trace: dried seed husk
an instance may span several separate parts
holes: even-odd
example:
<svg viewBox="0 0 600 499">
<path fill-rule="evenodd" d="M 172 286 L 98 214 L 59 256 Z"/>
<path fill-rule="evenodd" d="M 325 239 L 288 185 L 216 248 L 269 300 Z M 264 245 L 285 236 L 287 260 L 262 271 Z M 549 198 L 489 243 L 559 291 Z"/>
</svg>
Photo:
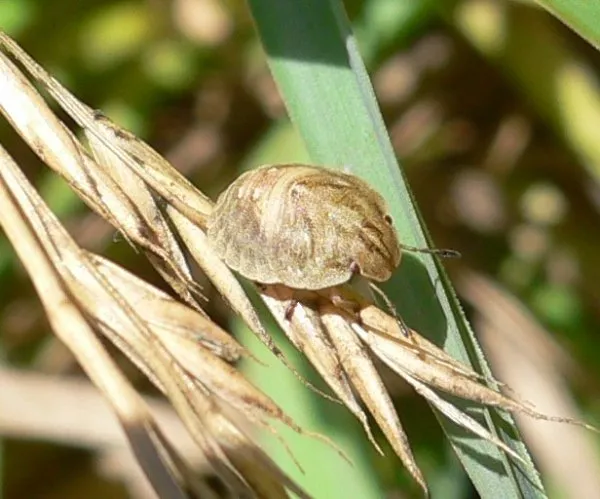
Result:
<svg viewBox="0 0 600 499">
<path fill-rule="evenodd" d="M 354 393 L 353 387 L 340 361 L 338 352 L 331 342 L 327 333 L 320 319 L 319 312 L 299 302 L 290 320 L 285 319 L 285 311 L 292 301 L 293 290 L 280 286 L 268 286 L 260 293 L 263 299 L 280 326 L 294 346 L 307 357 L 339 399 L 359 420 L 373 445 L 381 452 L 376 443 L 371 431 L 367 417 Z"/>
<path fill-rule="evenodd" d="M 424 478 L 415 460 L 406 434 L 402 426 L 392 401 L 372 361 L 367 347 L 354 332 L 352 328 L 353 318 L 330 304 L 322 304 L 319 310 L 323 322 L 342 359 L 342 363 L 352 382 L 361 397 L 368 407 L 396 453 L 400 458 L 407 469 L 427 495 L 427 486 Z"/>
</svg>

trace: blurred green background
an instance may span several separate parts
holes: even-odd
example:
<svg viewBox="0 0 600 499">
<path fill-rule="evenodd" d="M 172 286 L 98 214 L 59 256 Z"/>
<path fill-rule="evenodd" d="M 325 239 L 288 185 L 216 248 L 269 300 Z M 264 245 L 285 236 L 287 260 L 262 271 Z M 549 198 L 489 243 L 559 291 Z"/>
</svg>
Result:
<svg viewBox="0 0 600 499">
<path fill-rule="evenodd" d="M 526 1 L 471 1 L 354 0 L 345 2 L 395 148 L 436 246 L 458 249 L 464 258 L 446 265 L 498 376 L 550 415 L 562 413 L 599 423 L 600 363 L 596 342 L 600 333 L 600 73 L 600 53 L 540 8 Z M 289 122 L 268 69 L 245 2 L 211 0 L 135 1 L 1 0 L 0 28 L 15 38 L 21 46 L 87 104 L 99 109 L 149 142 L 213 199 L 242 169 L 270 161 L 305 161 L 307 155 Z M 4 238 L 0 239 L 0 369 L 0 402 L 0 434 L 6 434 L 1 451 L 0 498 L 145 497 L 126 472 L 117 473 L 105 450 L 119 445 L 118 437 L 84 440 L 78 432 L 51 431 L 65 413 L 78 413 L 84 433 L 94 407 L 73 396 L 71 406 L 60 405 L 47 391 L 64 385 L 59 375 L 79 375 L 75 362 L 51 334 L 31 286 Z M 321 444 L 304 449 L 303 437 L 289 437 L 294 452 L 328 473 L 308 470 L 301 482 L 315 481 L 321 497 L 419 497 L 419 492 L 390 450 L 384 459 L 370 449 L 359 427 L 337 407 L 320 403 L 287 373 L 249 366 L 246 371 L 305 426 L 328 433 L 351 451 L 356 467 L 339 469 Z M 148 263 L 138 255 L 46 169 L 2 119 L 0 139 L 81 244 L 114 259 L 158 285 L 162 285 Z M 552 497 L 600 498 L 598 437 L 575 430 L 529 422 L 521 428 Z M 394 376 L 383 373 L 435 498 L 477 498 L 427 405 Z M 241 327 L 229 321 L 226 307 L 208 286 L 210 315 L 245 338 Z M 39 400 L 30 384 L 43 379 L 13 376 L 15 367 L 53 381 Z M 6 396 L 8 379 L 23 390 L 7 390 L 18 402 Z M 7 407 L 13 403 L 21 412 L 18 418 Z M 140 376 L 123 361 L 123 365 L 146 386 Z M 40 417 L 50 424 L 41 430 Z"/>
</svg>

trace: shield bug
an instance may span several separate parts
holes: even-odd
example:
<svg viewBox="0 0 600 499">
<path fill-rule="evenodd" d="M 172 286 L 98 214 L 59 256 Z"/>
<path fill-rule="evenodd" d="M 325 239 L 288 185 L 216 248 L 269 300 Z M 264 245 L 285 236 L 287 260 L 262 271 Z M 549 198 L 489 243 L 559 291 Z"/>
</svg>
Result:
<svg viewBox="0 0 600 499">
<path fill-rule="evenodd" d="M 282 284 L 291 288 L 307 290 L 318 290 L 339 285 L 349 281 L 354 274 L 359 274 L 371 281 L 383 282 L 389 278 L 400 262 L 401 246 L 383 197 L 360 178 L 339 171 L 311 165 L 286 164 L 265 166 L 242 174 L 220 195 L 208 222 L 208 240 L 217 253 L 229 267 L 251 280 L 266 284 Z M 438 252 L 438 250 L 424 250 L 402 247 L 419 251 Z"/>
</svg>

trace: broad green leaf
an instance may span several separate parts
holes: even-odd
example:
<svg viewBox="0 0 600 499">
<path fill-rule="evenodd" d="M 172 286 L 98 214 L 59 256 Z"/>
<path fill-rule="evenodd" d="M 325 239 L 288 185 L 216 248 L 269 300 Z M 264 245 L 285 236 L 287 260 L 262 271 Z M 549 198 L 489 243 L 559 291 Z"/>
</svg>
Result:
<svg viewBox="0 0 600 499">
<path fill-rule="evenodd" d="M 584 0 L 537 0 L 535 1 L 550 12 L 567 25 L 596 48 L 600 50 L 600 3 L 596 1 Z"/>
<path fill-rule="evenodd" d="M 396 159 L 359 51 L 341 3 L 335 0 L 250 0 L 250 6 L 272 70 L 292 120 L 302 137 L 313 162 L 330 166 L 349 167 L 352 172 L 366 179 L 386 197 L 404 244 L 426 246 L 427 236 Z M 410 325 L 440 344 L 455 357 L 488 374 L 489 369 L 471 330 L 466 322 L 441 266 L 431 258 L 406 255 L 397 275 L 386 287 L 400 311 Z M 544 493 L 533 465 L 522 471 L 493 445 L 465 434 L 443 419 L 442 424 L 462 463 L 482 497 L 543 497 Z M 457 402 L 486 420 L 492 430 L 530 462 L 515 425 L 510 417 Z"/>
</svg>

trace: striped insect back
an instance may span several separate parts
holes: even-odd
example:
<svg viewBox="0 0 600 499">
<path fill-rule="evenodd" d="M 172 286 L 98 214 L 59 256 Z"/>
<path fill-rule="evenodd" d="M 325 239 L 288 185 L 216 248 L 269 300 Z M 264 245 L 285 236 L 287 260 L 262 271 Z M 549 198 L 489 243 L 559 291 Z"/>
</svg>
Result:
<svg viewBox="0 0 600 499">
<path fill-rule="evenodd" d="M 226 264 L 251 280 L 269 284 L 280 283 L 296 289 L 322 289 L 347 282 L 355 272 L 375 281 L 386 281 L 400 262 L 400 246 L 383 198 L 366 183 L 357 177 L 336 171 L 309 165 L 290 164 L 263 167 L 243 174 L 220 195 L 208 224 L 209 241 Z"/>
</svg>

